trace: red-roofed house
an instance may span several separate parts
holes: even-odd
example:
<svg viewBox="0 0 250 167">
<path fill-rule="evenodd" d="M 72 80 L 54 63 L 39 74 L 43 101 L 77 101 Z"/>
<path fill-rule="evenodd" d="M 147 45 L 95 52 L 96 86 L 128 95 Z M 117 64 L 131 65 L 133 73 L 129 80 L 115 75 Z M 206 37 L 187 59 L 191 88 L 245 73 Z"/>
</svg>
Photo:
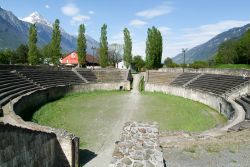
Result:
<svg viewBox="0 0 250 167">
<path fill-rule="evenodd" d="M 74 51 L 68 54 L 67 55 L 66 57 L 62 58 L 60 62 L 61 62 L 61 64 L 69 66 L 73 66 L 78 65 L 78 55 L 76 51 Z M 98 66 L 99 64 L 99 62 L 97 58 L 91 55 L 87 54 L 86 57 L 86 65 L 89 66 Z"/>
</svg>

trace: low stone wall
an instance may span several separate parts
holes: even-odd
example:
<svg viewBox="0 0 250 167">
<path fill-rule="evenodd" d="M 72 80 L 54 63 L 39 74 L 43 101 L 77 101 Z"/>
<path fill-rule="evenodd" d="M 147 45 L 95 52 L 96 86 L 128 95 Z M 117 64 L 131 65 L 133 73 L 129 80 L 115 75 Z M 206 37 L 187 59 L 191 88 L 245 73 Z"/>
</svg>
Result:
<svg viewBox="0 0 250 167">
<path fill-rule="evenodd" d="M 32 130 L 14 126 L 10 125 L 0 124 L 0 167 L 17 166 L 34 166 L 38 167 L 51 166 L 69 166 L 67 159 L 55 134 Z"/>
<path fill-rule="evenodd" d="M 130 81 L 126 82 L 104 83 L 85 84 L 79 85 L 61 86 L 35 91 L 22 96 L 15 99 L 4 108 L 10 108 L 10 112 L 5 114 L 5 118 L 3 119 L 5 123 L 9 123 L 15 126 L 20 126 L 20 127 L 43 133 L 47 133 L 54 134 L 57 142 L 60 146 L 61 150 L 63 153 L 61 158 L 62 160 L 66 158 L 67 162 L 65 166 L 78 166 L 78 159 L 79 139 L 75 136 L 73 134 L 69 133 L 64 130 L 55 129 L 50 127 L 43 126 L 30 122 L 24 122 L 26 121 L 30 121 L 34 113 L 38 108 L 47 103 L 61 98 L 67 94 L 70 93 L 85 92 L 97 90 L 130 90 Z M 39 150 L 37 150 L 38 154 L 35 156 L 44 156 L 39 154 Z M 10 161 L 14 161 L 16 159 L 10 159 Z M 48 166 L 53 166 L 52 164 Z M 36 148 L 39 149 L 39 147 Z"/>
<path fill-rule="evenodd" d="M 250 70 L 244 69 L 224 69 L 208 68 L 193 69 L 191 68 L 185 68 L 185 72 L 196 73 L 204 73 L 215 74 L 219 74 L 232 75 L 241 76 L 245 75 L 249 77 L 250 77 Z M 162 68 L 160 69 L 159 70 L 159 71 L 170 72 L 175 72 L 179 73 L 184 71 L 183 70 L 182 68 Z"/>
<path fill-rule="evenodd" d="M 129 122 L 124 126 L 121 138 L 121 140 L 116 142 L 115 149 L 112 156 L 112 160 L 109 167 L 121 167 L 125 166 L 130 167 L 164 167 L 162 151 L 159 144 L 158 137 L 159 133 L 157 125 L 153 124 L 142 123 L 134 122 Z"/>
<path fill-rule="evenodd" d="M 117 82 L 113 83 L 101 83 L 85 84 L 79 85 L 65 86 L 61 86 L 45 89 L 40 90 L 30 93 L 27 94 L 19 98 L 18 98 L 12 102 L 11 107 L 14 112 L 25 120 L 29 121 L 32 117 L 33 113 L 43 105 L 47 103 L 61 98 L 67 94 L 70 93 L 76 93 L 92 91 L 99 90 L 130 90 L 130 83 L 128 82 Z"/>
<path fill-rule="evenodd" d="M 216 110 L 228 118 L 228 122 L 222 127 L 217 128 L 206 131 L 202 134 L 209 135 L 219 135 L 224 132 L 229 130 L 230 128 L 239 123 L 245 120 L 245 112 L 243 108 L 234 101 L 234 98 L 238 97 L 240 95 L 245 94 L 249 90 L 247 85 L 243 87 L 239 90 L 235 92 L 232 92 L 229 97 L 226 98 L 222 97 L 202 91 L 194 90 L 182 87 L 176 87 L 165 85 L 159 85 L 146 83 L 145 86 L 145 91 L 154 92 L 160 92 L 164 93 L 178 96 L 193 100 L 194 101 L 200 102 L 209 106 Z"/>
<path fill-rule="evenodd" d="M 227 94 L 228 99 L 229 97 L 233 99 L 238 98 L 243 95 L 247 94 L 248 93 L 250 89 L 250 85 L 248 84 L 245 85 L 240 87 L 240 89 L 236 89 Z"/>
<path fill-rule="evenodd" d="M 77 85 L 72 86 L 70 92 L 85 92 L 99 90 L 128 90 L 132 89 L 130 87 L 130 82 L 128 81 L 124 81 L 126 82 L 118 82 L 102 83 L 93 83 L 89 84 Z"/>
<path fill-rule="evenodd" d="M 12 110 L 24 120 L 26 121 L 30 121 L 34 112 L 38 109 L 43 105 L 47 103 L 58 99 L 64 97 L 69 91 L 70 93 L 72 88 L 69 86 L 59 86 L 57 87 L 56 87 L 45 89 L 34 91 L 36 92 L 29 93 L 17 99 L 12 102 Z"/>
</svg>

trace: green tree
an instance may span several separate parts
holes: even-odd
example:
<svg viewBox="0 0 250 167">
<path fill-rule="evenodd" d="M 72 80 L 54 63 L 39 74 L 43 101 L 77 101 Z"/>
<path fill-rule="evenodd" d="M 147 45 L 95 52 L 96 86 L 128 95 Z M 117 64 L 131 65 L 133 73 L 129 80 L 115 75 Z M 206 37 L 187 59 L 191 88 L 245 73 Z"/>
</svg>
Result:
<svg viewBox="0 0 250 167">
<path fill-rule="evenodd" d="M 31 24 L 29 31 L 29 35 L 28 48 L 29 48 L 28 55 L 28 60 L 29 64 L 34 65 L 39 63 L 39 57 L 38 50 L 36 45 L 37 41 L 37 30 L 35 24 Z"/>
<path fill-rule="evenodd" d="M 242 37 L 241 39 L 240 37 L 238 44 L 236 48 L 237 54 L 238 52 L 238 58 L 236 62 L 236 63 L 241 64 L 249 64 L 250 62 L 250 30 L 248 30 Z"/>
<path fill-rule="evenodd" d="M 238 57 L 237 51 L 236 50 L 238 43 L 238 42 L 234 40 L 231 40 L 227 41 L 221 44 L 219 47 L 217 55 L 215 57 L 216 63 L 219 64 L 233 64 L 237 61 Z"/>
<path fill-rule="evenodd" d="M 104 24 L 101 29 L 100 45 L 99 52 L 100 58 L 99 62 L 100 61 L 101 68 L 102 67 L 107 67 L 108 65 L 108 48 L 107 33 L 107 26 L 108 25 Z"/>
<path fill-rule="evenodd" d="M 124 32 L 124 54 L 123 58 L 125 62 L 125 66 L 128 68 L 131 64 L 132 62 L 132 42 L 129 30 L 126 27 L 123 32 Z"/>
<path fill-rule="evenodd" d="M 164 65 L 166 65 L 166 67 L 172 67 L 173 64 L 173 60 L 171 58 L 167 57 L 164 61 Z"/>
<path fill-rule="evenodd" d="M 21 44 L 16 50 L 16 63 L 24 64 L 28 63 L 28 55 L 29 49 L 27 45 Z"/>
<path fill-rule="evenodd" d="M 53 25 L 52 40 L 51 38 L 50 49 L 51 53 L 50 60 L 53 64 L 57 65 L 59 64 L 59 60 L 61 56 L 61 47 L 60 45 L 61 41 L 61 37 L 60 24 L 59 26 L 60 22 L 58 19 L 56 19 L 54 24 Z"/>
<path fill-rule="evenodd" d="M 0 52 L 0 64 L 11 64 L 15 63 L 16 52 L 10 49 L 6 49 L 6 50 Z"/>
<path fill-rule="evenodd" d="M 163 51 L 162 46 L 163 44 L 161 32 L 157 29 L 154 27 L 153 26 L 154 30 L 154 34 L 155 46 L 153 47 L 157 48 L 155 50 L 155 58 L 154 60 L 155 68 L 161 68 L 162 66 L 161 62 L 162 58 L 162 49 Z"/>
<path fill-rule="evenodd" d="M 48 64 L 50 62 L 51 58 L 51 53 L 50 44 L 46 44 L 48 45 L 45 45 L 42 47 L 40 53 L 41 51 L 41 55 L 43 62 L 43 63 Z"/>
<path fill-rule="evenodd" d="M 167 57 L 164 61 L 164 65 L 167 67 L 172 68 L 180 66 L 172 61 L 174 60 L 170 59 L 172 58 Z"/>
<path fill-rule="evenodd" d="M 153 43 L 152 38 L 152 31 L 149 27 L 147 33 L 146 48 L 146 68 L 150 69 L 153 68 L 154 64 L 153 54 L 152 41 Z"/>
<path fill-rule="evenodd" d="M 4 51 L 0 51 L 0 64 L 9 64 L 9 60 L 7 56 L 6 58 L 6 54 L 5 56 Z"/>
<path fill-rule="evenodd" d="M 217 64 L 249 64 L 250 62 L 250 30 L 248 30 L 240 39 L 236 40 L 230 40 L 225 42 L 220 45 L 217 53 L 215 56 L 215 60 Z"/>
<path fill-rule="evenodd" d="M 209 63 L 206 61 L 194 61 L 191 65 L 190 63 L 190 67 L 196 69 L 202 68 L 206 68 L 209 67 Z"/>
<path fill-rule="evenodd" d="M 151 29 L 149 28 L 147 33 L 148 33 L 147 39 L 146 42 L 146 67 L 149 69 L 155 68 L 159 68 L 161 67 L 162 51 L 162 37 L 161 33 L 157 28 L 153 27 Z"/>
<path fill-rule="evenodd" d="M 79 30 L 77 44 L 78 60 L 78 65 L 81 67 L 86 64 L 86 49 L 87 47 L 85 33 L 85 28 L 84 24 L 82 24 L 79 26 Z"/>
<path fill-rule="evenodd" d="M 145 63 L 141 56 L 137 55 L 138 56 L 134 56 L 133 59 L 132 63 L 136 69 L 137 72 L 140 72 L 141 70 L 145 65 Z"/>
</svg>

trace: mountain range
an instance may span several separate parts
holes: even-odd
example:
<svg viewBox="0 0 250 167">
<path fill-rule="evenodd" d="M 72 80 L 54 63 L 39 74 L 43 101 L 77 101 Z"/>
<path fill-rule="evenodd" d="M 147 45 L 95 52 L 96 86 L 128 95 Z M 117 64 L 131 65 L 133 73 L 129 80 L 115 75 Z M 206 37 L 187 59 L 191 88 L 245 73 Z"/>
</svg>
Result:
<svg viewBox="0 0 250 167">
<path fill-rule="evenodd" d="M 36 24 L 38 37 L 38 44 L 37 42 L 38 47 L 41 47 L 49 43 L 51 39 L 53 27 L 51 23 L 46 20 L 43 16 L 36 12 L 33 13 L 27 17 L 22 19 L 17 18 L 11 11 L 4 10 L 4 9 L 0 7 L 0 50 L 7 48 L 15 49 L 21 44 L 27 44 L 29 28 L 30 24 Z M 66 32 L 61 28 L 62 39 L 61 42 L 61 47 L 63 52 L 70 52 L 76 50 L 77 46 L 77 39 L 76 37 L 71 35 Z M 99 43 L 91 37 L 87 35 L 86 34 L 87 44 L 87 53 L 89 54 L 93 54 L 92 46 L 93 47 L 97 48 L 99 47 Z"/>
<path fill-rule="evenodd" d="M 202 60 L 204 61 L 212 59 L 218 50 L 218 47 L 224 42 L 228 40 L 235 39 L 239 39 L 249 28 L 250 30 L 250 24 L 248 24 L 246 25 L 241 27 L 233 28 L 229 30 L 219 34 L 213 38 L 206 42 L 191 49 L 186 52 L 186 63 L 191 63 L 195 61 Z M 183 63 L 183 53 L 181 53 L 174 57 L 173 56 L 173 61 L 176 63 Z"/>
<path fill-rule="evenodd" d="M 28 33 L 30 24 L 36 24 L 38 35 L 38 47 L 42 47 L 50 42 L 53 28 L 53 24 L 48 21 L 41 15 L 39 13 L 35 12 L 28 16 L 22 19 L 17 18 L 11 11 L 7 11 L 0 7 L 0 50 L 8 48 L 15 49 L 21 44 L 26 44 L 28 40 Z M 186 63 L 191 63 L 198 60 L 207 60 L 211 59 L 216 53 L 220 44 L 228 40 L 233 39 L 239 39 L 250 27 L 250 23 L 242 27 L 233 28 L 218 35 L 206 42 L 191 49 L 186 52 Z M 62 38 L 61 42 L 62 52 L 70 52 L 76 50 L 77 46 L 77 37 L 71 35 L 66 32 L 61 28 Z M 86 35 L 87 43 L 87 54 L 93 54 L 93 47 L 98 49 L 99 43 L 94 39 L 88 35 Z M 173 56 L 173 61 L 177 63 L 183 63 L 183 54 L 181 53 L 174 57 Z M 95 50 L 95 55 L 97 55 Z"/>
</svg>

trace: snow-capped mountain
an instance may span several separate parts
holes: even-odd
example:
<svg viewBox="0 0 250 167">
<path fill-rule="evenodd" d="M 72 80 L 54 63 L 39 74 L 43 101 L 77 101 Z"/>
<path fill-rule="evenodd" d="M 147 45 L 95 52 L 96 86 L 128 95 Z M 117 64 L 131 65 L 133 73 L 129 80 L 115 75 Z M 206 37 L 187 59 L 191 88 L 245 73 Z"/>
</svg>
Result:
<svg viewBox="0 0 250 167">
<path fill-rule="evenodd" d="M 38 41 L 37 46 L 41 47 L 49 43 L 51 39 L 52 31 L 52 25 L 53 24 L 48 21 L 41 15 L 37 12 L 35 12 L 29 15 L 29 16 L 22 19 L 18 19 L 11 11 L 7 11 L 3 9 L 0 6 L 0 50 L 3 49 L 8 48 L 15 49 L 21 44 L 26 44 L 28 40 L 28 33 L 30 24 L 36 24 L 38 35 Z M 61 47 L 63 52 L 70 52 L 76 50 L 77 46 L 77 39 L 76 37 L 69 34 L 61 28 L 62 39 L 61 42 Z M 87 44 L 87 53 L 89 54 L 93 54 L 92 47 L 99 48 L 99 43 L 91 37 L 87 35 L 86 34 Z"/>
<path fill-rule="evenodd" d="M 53 27 L 54 26 L 41 15 L 37 12 L 34 12 L 32 13 L 28 16 L 20 20 L 24 21 L 34 24 L 34 23 L 38 23 L 49 26 L 49 27 Z"/>
</svg>

